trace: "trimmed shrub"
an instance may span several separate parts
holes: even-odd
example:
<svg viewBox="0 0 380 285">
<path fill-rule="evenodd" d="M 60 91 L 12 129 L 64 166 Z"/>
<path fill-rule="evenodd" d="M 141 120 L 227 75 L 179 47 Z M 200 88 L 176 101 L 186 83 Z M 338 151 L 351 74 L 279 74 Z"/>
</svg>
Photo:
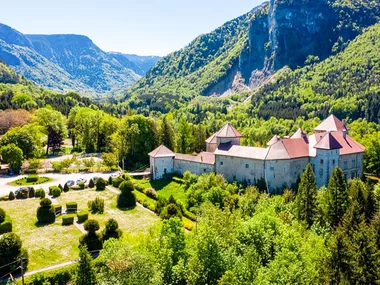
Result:
<svg viewBox="0 0 380 285">
<path fill-rule="evenodd" d="M 113 181 L 112 177 L 110 176 L 109 175 L 108 181 L 108 185 L 113 185 L 112 181 Z"/>
<path fill-rule="evenodd" d="M 15 199 L 15 195 L 14 192 L 10 191 L 9 196 L 8 194 L 9 200 L 14 200 Z"/>
<path fill-rule="evenodd" d="M 37 218 L 40 223 L 53 223 L 55 220 L 55 209 L 53 205 L 52 207 L 52 203 L 51 200 L 47 198 L 43 198 L 40 202 L 40 206 L 37 210 Z"/>
<path fill-rule="evenodd" d="M 55 214 L 56 216 L 62 214 L 62 205 L 53 205 L 55 212 Z"/>
<path fill-rule="evenodd" d="M 144 186 L 138 184 L 136 185 L 135 186 L 135 190 L 139 191 L 140 192 L 144 193 L 145 188 L 144 187 Z"/>
<path fill-rule="evenodd" d="M 125 181 L 123 181 L 119 186 L 120 191 L 123 193 L 127 192 L 131 192 L 135 190 L 135 188 L 133 182 L 129 180 Z"/>
<path fill-rule="evenodd" d="M 54 197 L 59 197 L 61 194 L 61 189 L 59 187 L 55 186 L 51 189 L 51 195 Z"/>
<path fill-rule="evenodd" d="M 35 190 L 32 186 L 29 190 L 29 198 L 31 198 L 35 197 Z"/>
<path fill-rule="evenodd" d="M 125 173 L 122 175 L 122 178 L 125 180 L 131 180 L 131 176 L 129 174 Z"/>
<path fill-rule="evenodd" d="M 31 174 L 27 176 L 26 181 L 28 183 L 32 183 L 37 182 L 39 178 L 37 174 Z"/>
<path fill-rule="evenodd" d="M 40 190 L 42 190 L 40 194 L 40 198 L 42 199 L 46 197 L 46 192 L 42 189 Z"/>
<path fill-rule="evenodd" d="M 95 232 L 99 230 L 99 223 L 95 220 L 87 220 L 84 224 L 84 228 L 88 233 L 80 238 L 80 241 L 79 241 L 81 245 L 86 245 L 88 250 L 90 251 L 94 250 L 98 250 L 102 249 L 103 245 L 102 240 L 102 235 Z"/>
<path fill-rule="evenodd" d="M 98 178 L 96 181 L 96 189 L 97 191 L 101 191 L 105 190 L 106 186 L 106 181 L 102 178 Z"/>
<path fill-rule="evenodd" d="M 83 210 L 77 213 L 78 223 L 82 223 L 88 220 L 88 214 L 89 216 L 88 209 L 84 209 L 86 210 Z"/>
<path fill-rule="evenodd" d="M 124 181 L 122 177 L 117 177 L 113 179 L 112 180 L 112 186 L 116 188 L 119 188 L 120 184 Z"/>
<path fill-rule="evenodd" d="M 121 193 L 118 197 L 117 202 L 117 206 L 120 208 L 125 208 L 134 207 L 136 204 L 136 197 L 134 193 L 132 192 L 128 192 L 124 193 Z"/>
<path fill-rule="evenodd" d="M 37 198 L 41 197 L 41 192 L 45 192 L 44 191 L 42 188 L 38 188 L 37 190 L 36 188 L 35 195 L 36 199 Z"/>
<path fill-rule="evenodd" d="M 74 217 L 76 216 L 72 215 L 66 215 L 62 216 L 62 225 L 72 225 L 74 222 Z"/>
<path fill-rule="evenodd" d="M 173 217 L 177 217 L 182 218 L 182 214 L 180 210 L 177 206 L 176 204 L 170 204 L 165 207 L 165 209 L 161 212 L 160 217 L 163 219 L 169 219 Z"/>
<path fill-rule="evenodd" d="M 8 232 L 12 232 L 12 222 L 9 216 L 5 216 L 3 221 L 1 222 L 0 223 L 0 235 Z"/>
<path fill-rule="evenodd" d="M 73 190 L 83 190 L 77 185 L 75 185 L 70 188 Z"/>
<path fill-rule="evenodd" d="M 79 184 L 78 182 L 79 189 L 81 190 L 85 189 L 85 183 L 84 182 L 80 182 Z"/>
<path fill-rule="evenodd" d="M 114 219 L 109 219 L 106 223 L 105 230 L 104 228 L 103 235 L 103 240 L 105 241 L 111 238 L 119 239 L 122 235 L 122 231 L 118 228 L 118 224 L 116 220 Z"/>
<path fill-rule="evenodd" d="M 95 185 L 93 179 L 90 179 L 89 182 L 89 188 L 91 188 L 91 189 L 95 187 Z"/>
<path fill-rule="evenodd" d="M 60 189 L 62 193 L 63 189 L 63 188 L 61 184 L 59 184 L 58 186 Z"/>
<path fill-rule="evenodd" d="M 88 202 L 88 206 L 91 212 L 94 214 L 98 213 L 101 214 L 104 212 L 104 199 L 102 199 L 98 197 L 96 197 L 95 200 L 91 201 Z"/>
<path fill-rule="evenodd" d="M 70 189 L 70 188 L 67 183 L 65 183 L 63 189 L 64 192 L 68 192 Z"/>
<path fill-rule="evenodd" d="M 0 223 L 4 222 L 6 215 L 5 209 L 4 211 L 1 207 L 0 209 Z"/>
<path fill-rule="evenodd" d="M 156 192 L 154 188 L 149 188 L 145 190 L 144 193 L 149 197 L 153 199 L 156 199 Z"/>
<path fill-rule="evenodd" d="M 22 188 L 24 189 L 20 189 L 16 195 L 16 199 L 26 199 L 28 198 L 28 194 L 29 190 L 26 188 Z"/>
<path fill-rule="evenodd" d="M 68 212 L 76 212 L 77 210 L 77 202 L 69 202 L 67 203 L 66 204 L 66 208 Z"/>
</svg>

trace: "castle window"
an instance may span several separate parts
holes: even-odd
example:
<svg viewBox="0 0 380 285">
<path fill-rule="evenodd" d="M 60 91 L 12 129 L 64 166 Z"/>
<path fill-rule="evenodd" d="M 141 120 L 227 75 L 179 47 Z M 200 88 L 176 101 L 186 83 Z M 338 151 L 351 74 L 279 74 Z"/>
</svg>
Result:
<svg viewBox="0 0 380 285">
<path fill-rule="evenodd" d="M 251 184 L 251 180 L 249 178 L 247 181 L 248 184 Z"/>
<path fill-rule="evenodd" d="M 270 171 L 274 171 L 274 167 L 272 165 L 270 168 Z"/>
<path fill-rule="evenodd" d="M 220 163 L 221 167 L 222 166 L 224 165 L 222 160 Z"/>
<path fill-rule="evenodd" d="M 322 158 L 320 161 L 320 164 L 323 164 L 324 162 Z"/>
<path fill-rule="evenodd" d="M 203 170 L 205 173 L 207 171 L 205 167 Z"/>
<path fill-rule="evenodd" d="M 351 179 L 354 179 L 356 176 L 356 172 L 354 171 L 352 172 L 351 173 Z"/>
<path fill-rule="evenodd" d="M 348 169 L 348 161 L 346 161 L 348 160 L 344 161 L 344 164 L 343 169 L 346 170 Z"/>
<path fill-rule="evenodd" d="M 315 164 L 312 164 L 312 169 L 315 174 Z"/>
<path fill-rule="evenodd" d="M 347 182 L 347 173 L 344 173 L 344 178 Z"/>
<path fill-rule="evenodd" d="M 354 158 L 352 161 L 352 168 L 356 168 L 356 162 Z"/>
<path fill-rule="evenodd" d="M 335 159 L 333 159 L 333 166 L 335 166 Z"/>
<path fill-rule="evenodd" d="M 323 177 L 323 169 L 320 169 L 319 171 L 320 177 Z"/>
<path fill-rule="evenodd" d="M 249 169 L 247 168 L 249 168 L 249 164 L 245 164 L 245 168 Z"/>
</svg>

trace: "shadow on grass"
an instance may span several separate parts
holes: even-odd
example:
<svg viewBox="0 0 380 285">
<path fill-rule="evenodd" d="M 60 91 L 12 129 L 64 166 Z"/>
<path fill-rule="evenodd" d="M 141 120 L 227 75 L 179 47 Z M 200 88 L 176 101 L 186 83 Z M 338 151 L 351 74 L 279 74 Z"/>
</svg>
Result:
<svg viewBox="0 0 380 285">
<path fill-rule="evenodd" d="M 48 223 L 44 223 L 36 221 L 34 225 L 39 228 L 51 225 L 55 223 L 55 222 Z"/>
<path fill-rule="evenodd" d="M 123 207 L 116 205 L 116 208 L 122 211 L 130 211 L 136 208 L 136 204 L 135 206 L 127 207 Z"/>
</svg>

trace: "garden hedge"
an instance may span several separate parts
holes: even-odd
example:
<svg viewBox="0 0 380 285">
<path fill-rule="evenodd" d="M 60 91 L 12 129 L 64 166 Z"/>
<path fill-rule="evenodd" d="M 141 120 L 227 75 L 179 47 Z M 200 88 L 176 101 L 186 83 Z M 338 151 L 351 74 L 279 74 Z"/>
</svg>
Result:
<svg viewBox="0 0 380 285">
<path fill-rule="evenodd" d="M 66 206 L 67 212 L 76 212 L 78 207 L 77 204 L 77 202 L 70 202 L 66 203 Z"/>
<path fill-rule="evenodd" d="M 74 217 L 76 216 L 72 215 L 66 215 L 62 216 L 62 225 L 72 225 L 74 222 Z"/>
<path fill-rule="evenodd" d="M 88 220 L 88 217 L 89 213 L 88 209 L 85 209 L 77 213 L 78 223 L 82 223 Z"/>
<path fill-rule="evenodd" d="M 58 186 L 50 186 L 49 189 L 49 194 L 53 196 L 54 197 L 58 197 L 60 196 L 62 191 L 61 190 Z"/>
<path fill-rule="evenodd" d="M 84 182 L 80 182 L 79 184 L 78 182 L 79 189 L 81 190 L 85 189 L 85 183 Z"/>
<path fill-rule="evenodd" d="M 40 188 L 36 190 L 35 193 L 35 197 L 38 198 L 44 198 L 45 196 L 45 192 L 43 188 Z"/>
<path fill-rule="evenodd" d="M 43 198 L 40 202 L 40 206 L 37 210 L 37 218 L 40 223 L 53 223 L 55 220 L 55 209 L 53 205 L 52 204 L 51 200 L 47 198 Z"/>
<path fill-rule="evenodd" d="M 10 192 L 8 196 L 10 201 L 14 200 L 15 199 L 15 195 L 13 191 L 10 191 Z"/>
<path fill-rule="evenodd" d="M 29 183 L 37 182 L 39 178 L 40 177 L 36 174 L 31 174 L 26 177 L 26 182 Z"/>
<path fill-rule="evenodd" d="M 112 179 L 112 186 L 116 188 L 119 188 L 120 184 L 124 181 L 124 179 L 120 177 L 115 177 L 117 178 Z"/>
<path fill-rule="evenodd" d="M 16 195 L 16 199 L 27 199 L 29 195 L 29 190 L 25 188 L 20 190 L 19 190 L 17 194 Z"/>
<path fill-rule="evenodd" d="M 97 191 L 101 191 L 105 190 L 106 186 L 106 182 L 103 178 L 99 178 L 97 179 L 95 184 L 96 188 Z"/>
<path fill-rule="evenodd" d="M 53 206 L 55 210 L 55 214 L 58 215 L 62 213 L 62 205 L 53 205 Z"/>
</svg>

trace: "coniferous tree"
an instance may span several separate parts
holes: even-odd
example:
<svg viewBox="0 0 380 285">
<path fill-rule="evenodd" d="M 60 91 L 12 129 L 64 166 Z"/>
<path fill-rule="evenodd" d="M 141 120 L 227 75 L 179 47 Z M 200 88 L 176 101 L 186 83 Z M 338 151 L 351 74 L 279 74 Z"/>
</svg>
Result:
<svg viewBox="0 0 380 285">
<path fill-rule="evenodd" d="M 373 193 L 369 188 L 362 180 L 358 178 L 350 181 L 348 187 L 349 188 L 350 206 L 355 200 L 358 204 L 358 209 L 359 213 L 364 215 L 365 220 L 368 224 L 370 222 L 375 212 L 375 203 Z"/>
<path fill-rule="evenodd" d="M 336 227 L 340 222 L 347 209 L 349 200 L 347 188 L 343 172 L 339 167 L 332 170 L 332 175 L 329 182 L 326 193 L 327 205 L 327 218 L 329 222 L 332 227 Z"/>
<path fill-rule="evenodd" d="M 88 251 L 86 246 L 80 246 L 79 261 L 76 278 L 76 285 L 93 285 L 97 284 L 95 271 L 94 270 L 91 264 L 92 259 Z"/>
<path fill-rule="evenodd" d="M 165 115 L 162 120 L 161 127 L 161 143 L 170 149 L 173 150 L 175 149 L 175 138 L 174 129 L 171 123 L 167 119 Z"/>
<path fill-rule="evenodd" d="M 298 219 L 306 222 L 309 228 L 313 223 L 315 218 L 317 206 L 316 198 L 317 196 L 317 190 L 315 182 L 315 178 L 310 164 L 308 164 L 301 178 L 296 199 L 296 211 Z"/>
</svg>

